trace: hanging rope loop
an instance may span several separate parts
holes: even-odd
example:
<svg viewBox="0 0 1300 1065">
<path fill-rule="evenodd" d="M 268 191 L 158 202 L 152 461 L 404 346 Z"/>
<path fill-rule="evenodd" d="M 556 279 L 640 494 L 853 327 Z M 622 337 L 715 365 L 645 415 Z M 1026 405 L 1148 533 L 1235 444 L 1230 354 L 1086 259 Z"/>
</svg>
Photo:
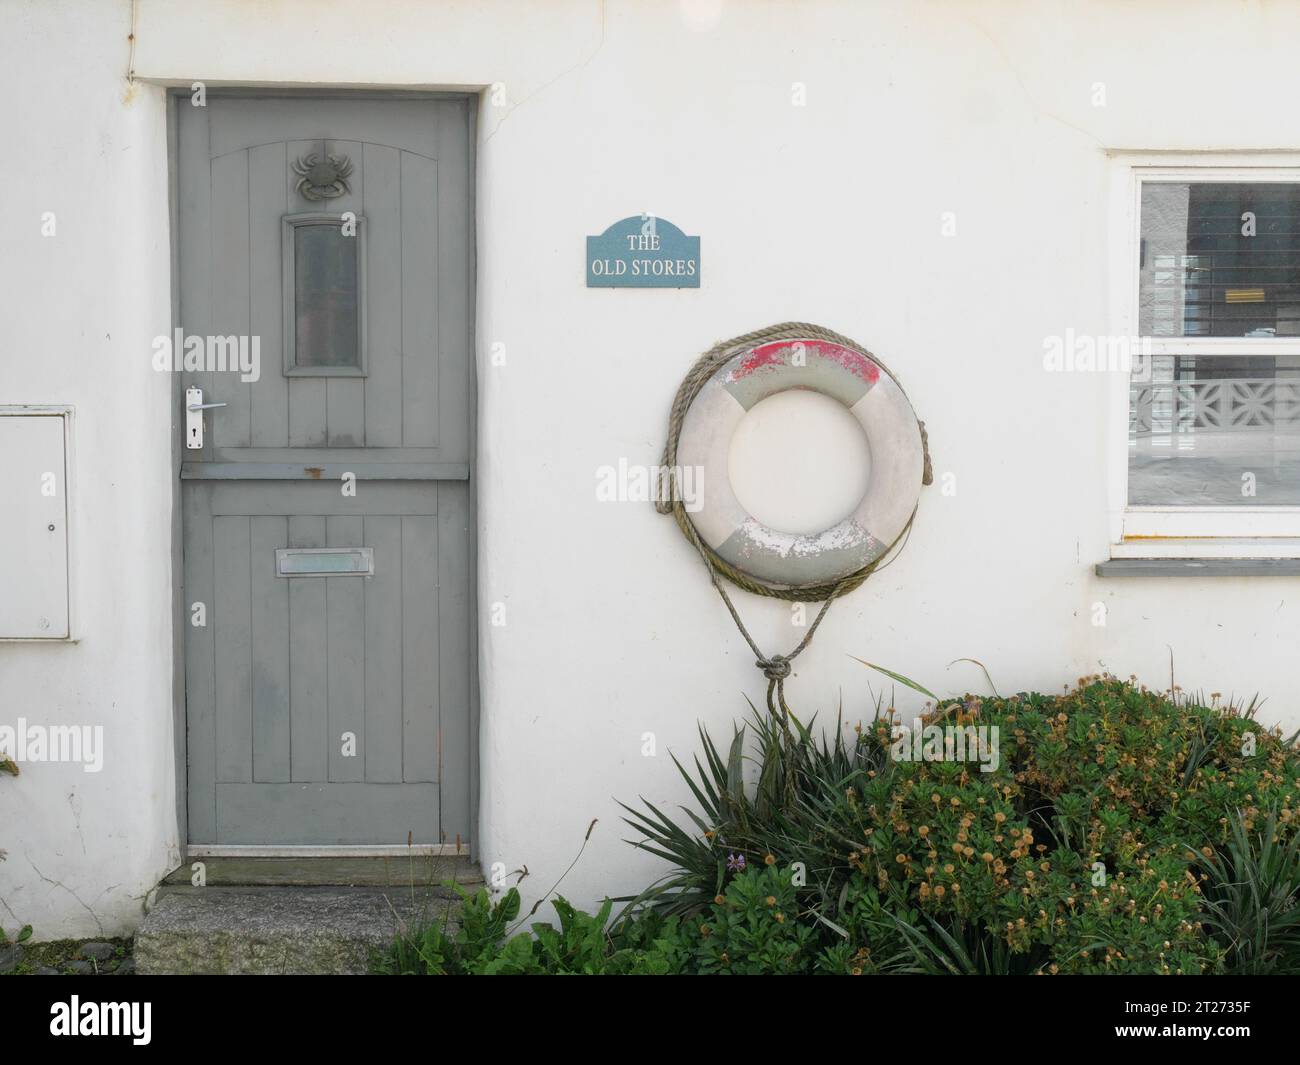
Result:
<svg viewBox="0 0 1300 1065">
<path fill-rule="evenodd" d="M 867 350 L 848 338 L 811 323 L 787 322 L 761 329 L 714 345 L 697 360 L 679 386 L 670 411 L 667 439 L 658 473 L 659 481 L 654 507 L 661 514 L 672 514 L 680 530 L 701 556 L 713 583 L 739 630 L 756 656 L 756 664 L 768 681 L 768 704 L 771 712 L 784 718 L 789 712 L 784 699 L 784 681 L 792 674 L 792 661 L 807 647 L 834 600 L 860 586 L 908 537 L 915 514 L 915 509 L 895 541 L 874 561 L 836 581 L 800 587 L 776 586 L 754 578 L 730 565 L 701 539 L 685 508 L 677 466 L 678 443 L 685 414 L 704 386 L 719 368 L 742 351 L 759 344 L 782 340 L 821 339 L 865 354 Z M 767 656 L 758 646 L 741 619 L 721 579 L 752 593 L 793 602 L 822 602 L 822 606 L 801 642 L 788 654 Z M 922 485 L 933 483 L 933 469 L 924 422 L 918 422 L 924 455 Z M 873 355 L 869 357 L 898 384 L 896 376 Z"/>
</svg>

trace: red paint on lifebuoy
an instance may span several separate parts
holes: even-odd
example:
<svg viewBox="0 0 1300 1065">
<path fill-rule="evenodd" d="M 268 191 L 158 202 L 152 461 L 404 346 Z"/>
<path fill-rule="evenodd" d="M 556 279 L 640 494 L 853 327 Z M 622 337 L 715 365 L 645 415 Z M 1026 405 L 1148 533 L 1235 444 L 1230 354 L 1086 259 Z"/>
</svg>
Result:
<svg viewBox="0 0 1300 1065">
<path fill-rule="evenodd" d="M 788 366 L 785 355 L 796 343 L 801 344 L 808 352 L 834 361 L 869 384 L 874 384 L 878 379 L 880 371 L 877 365 L 861 353 L 830 342 L 818 341 L 778 341 L 759 346 L 751 350 L 741 363 L 732 376 L 732 380 L 739 380 L 758 370 Z"/>
</svg>

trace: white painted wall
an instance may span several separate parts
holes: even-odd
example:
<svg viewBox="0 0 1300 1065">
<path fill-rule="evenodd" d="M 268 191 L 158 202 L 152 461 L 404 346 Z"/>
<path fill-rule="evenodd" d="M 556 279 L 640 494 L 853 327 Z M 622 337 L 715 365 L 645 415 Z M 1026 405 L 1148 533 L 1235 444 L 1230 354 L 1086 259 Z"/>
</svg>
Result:
<svg viewBox="0 0 1300 1065">
<path fill-rule="evenodd" d="M 557 880 L 598 818 L 585 854 L 560 889 L 579 903 L 641 887 L 657 867 L 625 846 L 614 799 L 683 800 L 667 751 L 692 752 L 697 720 L 722 734 L 764 684 L 689 546 L 649 505 L 596 503 L 595 470 L 604 464 L 656 462 L 671 394 L 694 357 L 713 341 L 787 318 L 817 322 L 861 340 L 898 374 L 929 428 L 937 476 L 955 476 L 956 496 L 928 488 L 904 556 L 833 611 L 788 689 L 797 709 L 864 715 L 881 684 L 847 656 L 866 656 L 949 694 L 984 687 L 979 658 L 1002 689 L 1054 689 L 1100 668 L 1167 682 L 1171 647 L 1183 687 L 1270 697 L 1263 716 L 1300 726 L 1294 666 L 1295 585 L 1286 579 L 1100 581 L 1091 566 L 1107 556 L 1107 380 L 1041 370 L 1044 336 L 1109 331 L 1108 149 L 1279 148 L 1295 140 L 1287 103 L 1300 97 L 1300 6 L 1282 3 L 784 2 L 468 2 L 138 2 L 135 94 L 124 101 L 129 4 L 6 1 L 0 74 L 11 105 L 4 182 L 7 228 L 0 278 L 12 308 L 0 327 L 0 402 L 74 402 L 78 413 L 77 587 L 83 642 L 67 647 L 0 646 L 3 711 L 110 722 L 117 756 L 96 779 L 50 768 L 0 782 L 2 920 L 60 934 L 125 927 L 176 846 L 171 759 L 168 385 L 148 368 L 148 342 L 169 320 L 163 84 L 272 84 L 504 89 L 505 105 L 482 99 L 478 150 L 482 853 L 541 892 Z M 583 237 L 644 209 L 702 236 L 703 286 L 697 291 L 586 290 Z M 764 647 L 783 650 L 800 638 L 784 606 L 740 597 L 741 608 Z M 57 240 L 37 236 L 43 209 L 60 211 Z M 1091 625 L 1092 603 L 1110 607 L 1105 628 Z M 939 235 L 946 211 L 957 213 L 957 236 Z M 505 627 L 488 624 L 495 602 L 507 606 Z M 643 734 L 655 734 L 658 756 L 642 756 Z M 507 365 L 488 363 L 499 342 Z"/>
<path fill-rule="evenodd" d="M 144 895 L 178 859 L 172 713 L 170 382 L 149 366 L 150 342 L 170 321 L 166 143 L 163 95 L 148 88 L 126 99 L 125 4 L 5 3 L 0 8 L 0 94 L 7 102 L 0 187 L 5 219 L 0 256 L 0 290 L 6 294 L 0 324 L 0 404 L 66 404 L 74 407 L 71 536 L 75 644 L 0 643 L 0 724 L 103 726 L 104 766 L 97 774 L 72 764 L 26 764 L 19 777 L 0 780 L 0 922 L 10 933 L 30 922 L 39 938 L 115 934 L 139 922 Z M 56 236 L 41 236 L 43 213 L 55 213 Z"/>
</svg>

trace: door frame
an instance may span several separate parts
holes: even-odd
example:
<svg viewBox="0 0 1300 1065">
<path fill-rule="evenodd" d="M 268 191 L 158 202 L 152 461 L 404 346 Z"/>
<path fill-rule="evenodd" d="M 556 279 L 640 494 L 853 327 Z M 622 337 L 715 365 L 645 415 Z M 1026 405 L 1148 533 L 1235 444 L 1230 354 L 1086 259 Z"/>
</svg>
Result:
<svg viewBox="0 0 1300 1065">
<path fill-rule="evenodd" d="M 206 87 L 206 98 L 234 97 L 326 99 L 463 100 L 468 107 L 469 217 L 469 412 L 469 610 L 469 762 L 471 839 L 460 849 L 453 843 L 412 848 L 363 846 L 190 846 L 188 839 L 188 741 L 185 664 L 185 642 L 189 613 L 184 600 L 184 554 L 181 464 L 184 459 L 184 419 L 179 416 L 183 402 L 182 374 L 173 373 L 171 391 L 170 453 L 172 475 L 170 552 L 173 631 L 172 701 L 173 705 L 175 796 L 179 846 L 183 861 L 190 856 L 263 856 L 334 857 L 342 855 L 466 854 L 478 861 L 480 790 L 478 607 L 480 593 L 478 569 L 478 478 L 477 265 L 478 109 L 482 91 L 447 91 L 328 88 L 301 89 L 252 85 Z M 189 104 L 192 89 L 183 85 L 166 89 L 166 142 L 168 182 L 170 329 L 180 328 L 178 107 Z"/>
</svg>

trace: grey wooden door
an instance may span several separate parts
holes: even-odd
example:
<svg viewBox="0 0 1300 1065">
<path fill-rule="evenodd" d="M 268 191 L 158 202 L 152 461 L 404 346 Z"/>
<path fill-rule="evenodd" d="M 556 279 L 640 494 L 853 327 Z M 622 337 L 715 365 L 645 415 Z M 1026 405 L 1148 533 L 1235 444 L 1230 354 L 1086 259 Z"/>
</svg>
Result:
<svg viewBox="0 0 1300 1065">
<path fill-rule="evenodd" d="M 189 840 L 194 844 L 306 845 L 435 843 L 469 839 L 471 808 L 470 752 L 472 661 L 470 545 L 471 142 L 469 102 L 458 98 L 209 95 L 204 107 L 177 100 L 179 324 L 184 333 L 183 386 L 202 388 L 205 405 L 203 448 L 181 451 Z M 260 375 L 222 368 L 221 356 L 248 367 L 256 344 Z M 373 575 L 351 572 L 368 557 Z"/>
</svg>

